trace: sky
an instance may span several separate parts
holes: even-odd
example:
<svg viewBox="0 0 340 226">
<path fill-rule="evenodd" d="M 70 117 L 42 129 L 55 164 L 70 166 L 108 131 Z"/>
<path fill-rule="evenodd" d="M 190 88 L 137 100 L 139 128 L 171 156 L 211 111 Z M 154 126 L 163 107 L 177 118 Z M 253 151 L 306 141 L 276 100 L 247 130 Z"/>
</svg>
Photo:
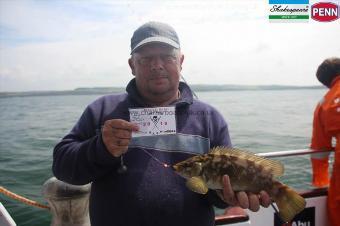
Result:
<svg viewBox="0 0 340 226">
<path fill-rule="evenodd" d="M 133 78 L 128 63 L 130 48 L 130 40 L 134 30 L 144 23 L 150 21 L 162 21 L 174 27 L 180 38 L 182 51 L 185 56 L 182 73 L 188 84 L 292 85 L 300 86 L 319 85 L 314 74 L 318 66 L 326 57 L 340 57 L 340 19 L 332 22 L 323 23 L 312 20 L 306 23 L 270 23 L 268 19 L 268 1 L 260 0 L 221 0 L 211 1 L 197 0 L 167 1 L 151 0 L 147 1 L 69 0 L 32 1 L 28 0 L 0 0 L 0 92 L 47 90 L 70 90 L 81 87 L 123 87 Z M 340 4 L 340 0 L 333 0 L 333 2 Z"/>
</svg>

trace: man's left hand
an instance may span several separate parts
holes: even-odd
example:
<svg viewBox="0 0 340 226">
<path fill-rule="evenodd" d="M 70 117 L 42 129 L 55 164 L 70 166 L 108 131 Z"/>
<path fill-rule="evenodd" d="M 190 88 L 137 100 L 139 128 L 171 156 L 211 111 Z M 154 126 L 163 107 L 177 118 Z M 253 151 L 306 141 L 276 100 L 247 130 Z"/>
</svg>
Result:
<svg viewBox="0 0 340 226">
<path fill-rule="evenodd" d="M 247 193 L 243 191 L 242 191 L 235 193 L 232 189 L 230 182 L 229 176 L 224 174 L 223 179 L 223 197 L 225 202 L 232 206 L 239 206 L 245 209 L 250 209 L 250 210 L 255 212 L 259 210 L 260 206 L 267 207 L 271 204 L 271 199 L 267 192 L 263 191 L 262 190 L 259 194 Z"/>
</svg>

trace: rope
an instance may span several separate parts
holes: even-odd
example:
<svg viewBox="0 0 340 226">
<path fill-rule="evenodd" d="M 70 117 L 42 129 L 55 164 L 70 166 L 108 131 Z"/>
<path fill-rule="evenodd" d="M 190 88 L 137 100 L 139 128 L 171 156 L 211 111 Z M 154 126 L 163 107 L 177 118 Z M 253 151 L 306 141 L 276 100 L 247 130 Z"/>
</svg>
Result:
<svg viewBox="0 0 340 226">
<path fill-rule="evenodd" d="M 49 211 L 50 207 L 49 206 L 41 204 L 37 202 L 26 198 L 22 196 L 16 194 L 8 190 L 1 186 L 0 187 L 0 193 L 1 193 L 11 198 L 19 201 L 28 205 L 33 206 L 44 209 L 48 209 Z"/>
</svg>

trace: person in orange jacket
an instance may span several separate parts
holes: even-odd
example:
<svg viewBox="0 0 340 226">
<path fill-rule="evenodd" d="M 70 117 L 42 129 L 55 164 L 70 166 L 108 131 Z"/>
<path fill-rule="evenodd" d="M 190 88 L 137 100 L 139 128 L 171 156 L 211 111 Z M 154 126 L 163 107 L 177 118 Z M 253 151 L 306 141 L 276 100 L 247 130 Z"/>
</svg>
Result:
<svg viewBox="0 0 340 226">
<path fill-rule="evenodd" d="M 328 217 L 331 226 L 340 226 L 340 157 L 340 58 L 330 58 L 323 61 L 318 68 L 316 74 L 318 80 L 324 85 L 330 89 L 316 107 L 314 114 L 312 139 L 311 140 L 311 150 L 327 151 L 335 149 L 335 153 L 332 175 L 329 181 L 328 164 L 329 152 L 312 153 L 311 158 L 313 173 L 313 185 L 317 187 L 323 187 L 329 185 L 327 207 L 328 205 Z M 334 139 L 335 141 L 335 148 L 334 147 Z"/>
</svg>

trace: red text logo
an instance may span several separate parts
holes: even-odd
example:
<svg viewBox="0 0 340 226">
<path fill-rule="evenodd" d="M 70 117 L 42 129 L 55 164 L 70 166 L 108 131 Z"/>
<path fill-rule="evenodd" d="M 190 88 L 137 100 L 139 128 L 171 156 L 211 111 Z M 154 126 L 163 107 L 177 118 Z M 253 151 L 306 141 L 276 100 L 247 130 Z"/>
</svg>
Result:
<svg viewBox="0 0 340 226">
<path fill-rule="evenodd" d="M 337 5 L 333 3 L 327 2 L 322 2 L 314 4 L 313 3 L 311 10 L 311 15 L 312 19 L 313 19 L 320 22 L 329 22 L 338 19 L 339 14 L 339 10 Z"/>
</svg>

